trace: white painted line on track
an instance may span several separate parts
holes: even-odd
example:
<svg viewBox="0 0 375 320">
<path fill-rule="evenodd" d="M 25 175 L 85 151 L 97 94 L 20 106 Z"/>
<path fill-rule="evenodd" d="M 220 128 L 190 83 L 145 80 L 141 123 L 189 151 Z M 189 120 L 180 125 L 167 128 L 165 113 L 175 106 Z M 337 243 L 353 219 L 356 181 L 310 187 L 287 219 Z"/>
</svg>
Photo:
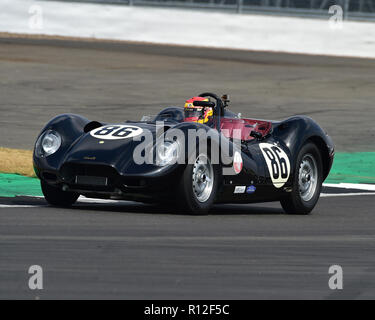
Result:
<svg viewBox="0 0 375 320">
<path fill-rule="evenodd" d="M 133 201 L 120 200 L 100 199 L 87 198 L 82 196 L 81 195 L 77 201 L 77 204 L 88 204 L 86 205 L 93 204 L 101 205 L 104 204 L 137 204 L 142 205 L 141 203 L 137 203 Z M 25 205 L 17 204 L 0 204 L 0 208 L 28 208 L 43 207 L 47 207 L 50 205 L 46 204 Z M 36 199 L 44 199 L 44 197 L 38 196 L 24 196 Z"/>
<path fill-rule="evenodd" d="M 321 193 L 320 197 L 339 197 L 358 196 L 375 195 L 375 192 L 367 192 L 360 193 L 360 192 L 358 193 L 349 193 L 333 194 Z"/>
<path fill-rule="evenodd" d="M 6 205 L 0 204 L 0 208 L 23 208 L 40 207 L 45 207 L 48 205 L 20 205 L 16 204 L 12 205 Z"/>
<path fill-rule="evenodd" d="M 135 204 L 142 205 L 142 203 L 138 203 L 129 201 L 113 200 L 94 199 L 90 199 L 90 201 L 81 200 L 77 203 L 80 204 L 94 204 L 92 205 L 113 204 L 126 204 L 133 203 Z M 340 197 L 361 196 L 375 196 L 375 192 L 362 192 L 360 193 L 349 193 L 333 194 L 321 193 L 320 197 L 322 198 L 335 197 Z M 20 205 L 16 204 L 12 205 L 6 205 L 0 204 L 0 208 L 34 208 L 49 207 L 49 205 Z"/>
<path fill-rule="evenodd" d="M 83 196 L 80 196 L 77 201 L 77 203 L 97 203 L 101 204 L 112 203 L 136 203 L 132 201 L 123 200 L 119 200 L 103 199 L 91 198 L 87 198 Z M 45 199 L 44 198 L 43 196 L 27 196 L 27 195 L 24 197 L 29 197 L 41 199 Z"/>
<path fill-rule="evenodd" d="M 101 199 L 89 198 L 88 198 L 81 196 L 77 199 L 78 203 L 98 203 L 102 204 L 109 203 L 122 203 L 126 202 L 128 203 L 132 201 L 120 200 Z"/>
<path fill-rule="evenodd" d="M 81 195 L 77 201 L 77 204 L 92 204 L 96 205 L 109 204 L 142 204 L 132 201 L 121 200 L 101 199 L 87 198 L 82 196 Z M 343 189 L 361 190 L 368 191 L 375 191 L 375 184 L 362 184 L 344 183 L 334 184 L 328 183 L 324 183 L 323 186 L 328 187 Z M 361 192 L 355 193 L 349 192 L 351 193 L 321 193 L 320 197 L 324 198 L 329 197 L 339 197 L 360 196 L 375 195 L 375 192 Z M 9 204 L 0 204 L 0 208 L 29 208 L 44 207 L 48 207 L 48 205 L 40 204 L 31 205 Z M 40 199 L 45 199 L 41 196 L 24 196 L 28 197 Z"/>
<path fill-rule="evenodd" d="M 347 189 L 353 189 L 371 191 L 375 191 L 375 184 L 363 184 L 345 183 L 332 184 L 330 183 L 324 183 L 323 186 L 325 187 L 329 187 Z"/>
</svg>

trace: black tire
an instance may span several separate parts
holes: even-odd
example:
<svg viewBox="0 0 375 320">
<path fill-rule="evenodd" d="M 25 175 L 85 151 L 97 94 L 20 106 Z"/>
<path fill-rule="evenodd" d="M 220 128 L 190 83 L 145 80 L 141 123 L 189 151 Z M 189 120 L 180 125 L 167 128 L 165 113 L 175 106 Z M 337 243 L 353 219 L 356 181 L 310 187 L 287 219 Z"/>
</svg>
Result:
<svg viewBox="0 0 375 320">
<path fill-rule="evenodd" d="M 73 204 L 75 203 L 79 196 L 79 194 L 77 193 L 64 191 L 43 181 L 41 181 L 41 185 L 42 191 L 46 200 L 50 205 L 62 207 L 69 207 Z"/>
<path fill-rule="evenodd" d="M 194 189 L 194 178 L 193 176 L 196 169 L 196 165 L 188 164 L 182 174 L 181 179 L 178 185 L 177 195 L 177 199 L 179 207 L 182 212 L 194 215 L 203 215 L 208 213 L 213 204 L 216 197 L 217 192 L 219 184 L 219 181 L 221 174 L 219 165 L 212 165 L 213 181 L 212 189 L 207 199 L 203 201 L 198 200 L 198 198 Z M 205 156 L 210 161 L 209 157 Z"/>
<path fill-rule="evenodd" d="M 302 147 L 298 155 L 295 168 L 294 169 L 293 188 L 291 193 L 280 201 L 282 206 L 284 210 L 287 214 L 299 214 L 304 215 L 308 214 L 313 210 L 319 199 L 322 186 L 323 178 L 323 168 L 321 156 L 320 151 L 314 143 L 308 143 Z M 316 186 L 311 188 L 311 192 L 309 193 L 307 197 L 303 195 L 300 189 L 301 185 L 300 180 L 300 174 L 301 166 L 303 166 L 303 160 L 307 160 L 312 162 L 316 166 L 317 176 Z M 310 181 L 311 178 L 309 174 L 307 181 Z M 314 162 L 311 158 L 315 159 L 315 164 Z M 309 199 L 307 198 L 312 197 Z"/>
</svg>

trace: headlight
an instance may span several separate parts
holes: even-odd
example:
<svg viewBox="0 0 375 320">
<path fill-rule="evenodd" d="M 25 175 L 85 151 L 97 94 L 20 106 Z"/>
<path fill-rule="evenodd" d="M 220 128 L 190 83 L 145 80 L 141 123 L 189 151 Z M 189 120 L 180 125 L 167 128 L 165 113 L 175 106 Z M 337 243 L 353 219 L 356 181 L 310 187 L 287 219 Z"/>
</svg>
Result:
<svg viewBox="0 0 375 320">
<path fill-rule="evenodd" d="M 170 142 L 172 141 L 162 141 L 156 144 L 156 164 L 159 166 L 164 166 L 175 163 L 177 161 L 179 153 L 179 146 L 177 142 L 176 141 Z"/>
<path fill-rule="evenodd" d="M 54 153 L 60 148 L 61 144 L 61 136 L 55 131 L 50 130 L 48 131 L 42 135 L 41 139 L 40 146 L 42 153 L 46 156 L 50 155 Z"/>
</svg>

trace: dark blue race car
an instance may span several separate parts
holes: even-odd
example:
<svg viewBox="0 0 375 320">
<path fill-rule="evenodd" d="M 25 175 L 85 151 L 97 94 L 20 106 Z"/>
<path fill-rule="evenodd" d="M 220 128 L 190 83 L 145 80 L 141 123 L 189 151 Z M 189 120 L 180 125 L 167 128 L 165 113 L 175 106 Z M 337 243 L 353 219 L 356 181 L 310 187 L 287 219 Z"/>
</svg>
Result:
<svg viewBox="0 0 375 320">
<path fill-rule="evenodd" d="M 166 202 L 172 205 L 179 205 L 182 210 L 194 214 L 205 214 L 214 203 L 250 203 L 272 201 L 279 201 L 286 212 L 293 214 L 306 214 L 312 211 L 318 201 L 322 185 L 331 170 L 334 154 L 334 147 L 331 139 L 317 123 L 305 116 L 295 116 L 282 121 L 273 121 L 243 118 L 227 110 L 228 99 L 211 93 L 204 93 L 187 101 L 184 108 L 172 107 L 162 110 L 157 116 L 136 122 L 104 123 L 98 120 L 92 121 L 75 114 L 62 114 L 52 119 L 42 130 L 35 145 L 33 158 L 35 171 L 40 180 L 45 199 L 53 206 L 68 206 L 73 205 L 80 195 L 93 198 L 130 200 L 144 202 Z"/>
</svg>

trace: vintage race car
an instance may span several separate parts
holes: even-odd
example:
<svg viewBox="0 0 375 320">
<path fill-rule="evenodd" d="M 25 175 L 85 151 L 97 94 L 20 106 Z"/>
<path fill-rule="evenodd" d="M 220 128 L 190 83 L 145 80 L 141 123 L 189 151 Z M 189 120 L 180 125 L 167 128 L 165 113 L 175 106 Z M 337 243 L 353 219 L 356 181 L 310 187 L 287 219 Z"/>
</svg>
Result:
<svg viewBox="0 0 375 320">
<path fill-rule="evenodd" d="M 211 93 L 204 93 L 199 96 L 207 98 L 201 101 L 194 101 L 193 105 L 203 108 L 210 107 L 213 111 L 213 123 L 209 125 L 197 122 L 186 121 L 183 108 L 177 107 L 166 108 L 153 118 L 146 118 L 139 122 L 128 121 L 115 124 L 89 120 L 79 115 L 63 114 L 54 118 L 43 128 L 35 144 L 33 159 L 35 171 L 41 182 L 42 191 L 48 203 L 57 206 L 69 206 L 75 203 L 80 195 L 93 198 L 128 200 L 144 202 L 165 202 L 178 205 L 181 210 L 194 214 L 207 213 L 214 203 L 249 203 L 273 201 L 280 201 L 285 212 L 292 214 L 309 214 L 315 206 L 320 196 L 322 184 L 330 172 L 334 156 L 334 147 L 331 139 L 317 123 L 307 116 L 294 116 L 282 121 L 273 121 L 243 118 L 227 109 L 228 101 L 225 96 L 221 98 Z"/>
</svg>

